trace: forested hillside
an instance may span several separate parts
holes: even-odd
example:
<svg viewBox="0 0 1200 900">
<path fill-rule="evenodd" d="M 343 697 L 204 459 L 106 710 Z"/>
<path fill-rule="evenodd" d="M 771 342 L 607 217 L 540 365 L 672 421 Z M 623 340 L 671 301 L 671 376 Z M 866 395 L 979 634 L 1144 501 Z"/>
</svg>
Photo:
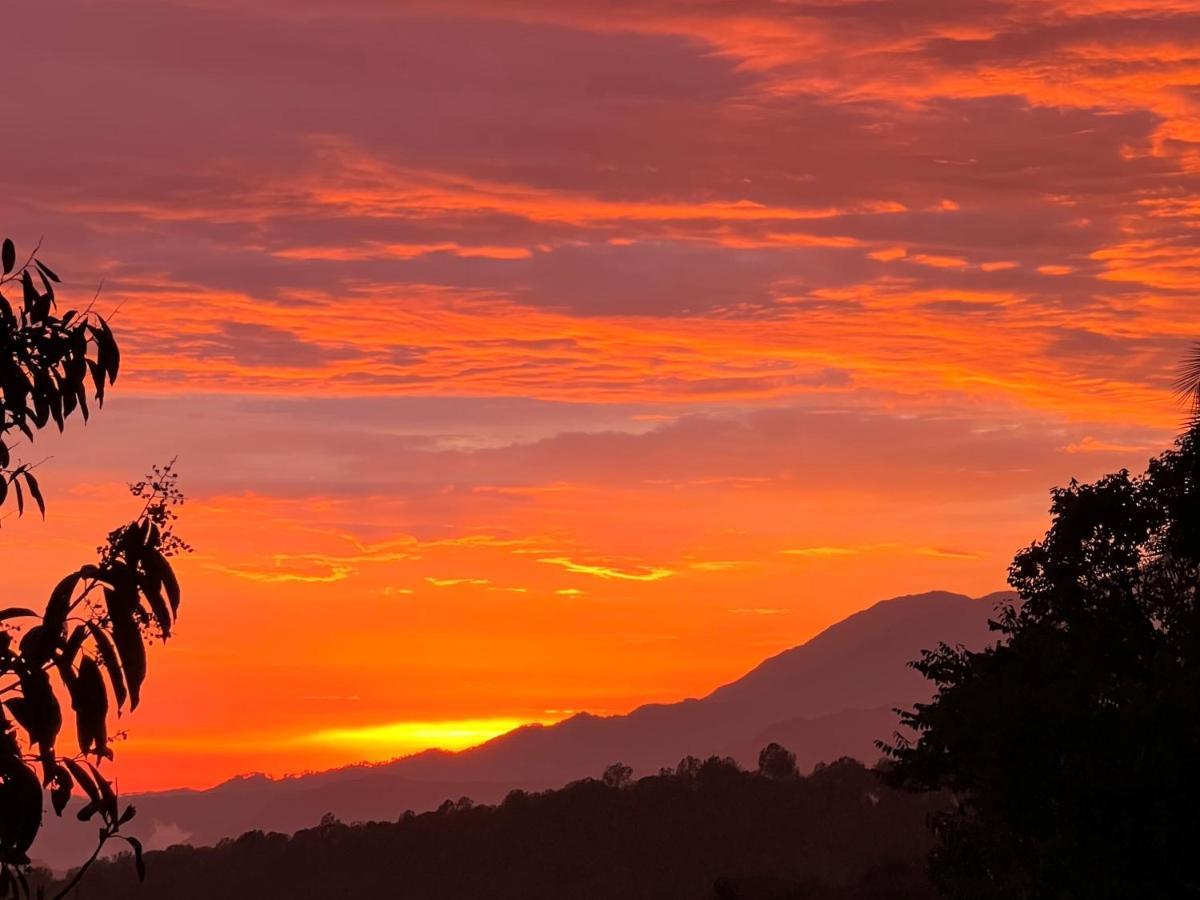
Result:
<svg viewBox="0 0 1200 900">
<path fill-rule="evenodd" d="M 330 816 L 314 827 L 289 836 L 253 831 L 211 848 L 174 847 L 145 855 L 146 878 L 139 890 L 131 876 L 132 860 L 127 856 L 99 865 L 84 887 L 87 900 L 171 898 L 175 900 L 360 897 L 465 898 L 750 898 L 862 898 L 866 900 L 915 900 L 932 896 L 924 877 L 924 858 L 931 844 L 925 822 L 938 800 L 891 790 L 859 763 L 844 759 L 801 777 L 789 769 L 786 757 L 751 774 L 729 760 L 687 758 L 672 770 L 631 782 L 626 767 L 612 766 L 602 777 L 535 794 L 514 791 L 498 806 L 474 806 L 466 797 L 425 814 L 400 813 L 395 821 L 345 824 Z"/>
</svg>

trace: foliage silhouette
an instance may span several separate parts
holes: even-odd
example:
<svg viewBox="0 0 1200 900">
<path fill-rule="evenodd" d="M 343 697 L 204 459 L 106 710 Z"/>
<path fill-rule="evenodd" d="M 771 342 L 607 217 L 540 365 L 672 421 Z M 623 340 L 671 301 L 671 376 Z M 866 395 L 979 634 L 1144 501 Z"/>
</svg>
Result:
<svg viewBox="0 0 1200 900">
<path fill-rule="evenodd" d="M 1177 395 L 1189 405 L 1190 428 L 1194 428 L 1200 424 L 1200 341 L 1192 344 L 1179 367 L 1175 382 L 1175 388 Z"/>
<path fill-rule="evenodd" d="M 28 894 L 28 852 L 42 825 L 44 791 L 56 815 L 61 815 L 74 791 L 87 799 L 77 814 L 80 821 L 100 820 L 97 850 L 76 876 L 85 872 L 108 840 L 117 837 L 129 843 L 139 875 L 142 871 L 141 844 L 119 831 L 135 814 L 132 806 L 121 807 L 113 786 L 100 767 L 111 758 L 110 715 L 137 707 L 146 671 L 146 645 L 152 638 L 169 638 L 180 601 L 180 588 L 168 559 L 188 547 L 173 533 L 174 507 L 183 501 L 170 463 L 129 487 L 145 503 L 137 519 L 111 532 L 96 561 L 68 574 L 54 588 L 41 613 L 26 607 L 0 608 L 0 898 Z M 55 293 L 58 275 L 33 254 L 18 268 L 15 244 L 6 238 L 0 246 L 0 501 L 19 516 L 26 512 L 26 494 L 45 517 L 45 501 L 31 463 L 15 463 L 7 439 L 14 432 L 33 442 L 36 433 L 52 423 L 60 432 L 73 415 L 89 418 L 89 393 L 98 408 L 119 373 L 120 350 L 106 321 L 89 308 L 58 314 Z M 59 752 L 64 719 L 59 697 L 70 699 L 77 753 Z M 23 299 L 15 308 L 2 291 L 19 284 Z"/>
<path fill-rule="evenodd" d="M 780 779 L 795 777 L 798 773 L 795 753 L 773 742 L 763 748 L 759 755 L 758 762 L 758 772 L 767 778 Z"/>
<path fill-rule="evenodd" d="M 733 898 L 737 900 L 925 900 L 934 896 L 922 864 L 932 842 L 923 824 L 942 798 L 891 789 L 873 771 L 852 760 L 839 760 L 809 775 L 777 780 L 739 769 L 731 760 L 713 757 L 635 781 L 587 779 L 541 794 L 515 790 L 497 807 L 447 801 L 437 812 L 400 814 L 393 822 L 343 824 L 330 815 L 317 826 L 289 836 L 254 831 L 207 849 L 182 846 L 148 852 L 148 873 L 139 900 L 258 900 L 264 898 L 388 897 L 451 900 L 486 897 L 490 900 L 604 900 Z M 88 880 L 88 900 L 115 900 L 128 896 L 122 859 L 100 862 Z"/>
<path fill-rule="evenodd" d="M 618 762 L 607 767 L 602 776 L 601 780 L 607 786 L 615 788 L 622 788 L 627 786 L 633 781 L 633 768 Z"/>
<path fill-rule="evenodd" d="M 1046 536 L 1015 556 L 1009 578 L 1020 599 L 1001 608 L 993 625 L 1002 637 L 998 645 L 977 653 L 942 645 L 913 665 L 938 686 L 933 701 L 901 714 L 902 722 L 915 730 L 917 740 L 880 746 L 892 757 L 891 783 L 917 789 L 950 791 L 957 802 L 932 820 L 937 842 L 931 861 L 934 879 L 946 894 L 960 898 L 1038 898 L 1179 897 L 1200 895 L 1200 873 L 1195 864 L 1200 817 L 1200 601 L 1200 433 L 1192 429 L 1137 478 L 1122 470 L 1088 485 L 1074 482 L 1053 492 L 1052 523 Z"/>
</svg>

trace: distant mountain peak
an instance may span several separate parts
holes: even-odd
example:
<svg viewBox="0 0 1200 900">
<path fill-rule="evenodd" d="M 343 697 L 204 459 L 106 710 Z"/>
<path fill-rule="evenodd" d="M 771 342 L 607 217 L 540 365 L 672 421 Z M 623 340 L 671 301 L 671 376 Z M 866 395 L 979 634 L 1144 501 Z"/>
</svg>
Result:
<svg viewBox="0 0 1200 900">
<path fill-rule="evenodd" d="M 1011 595 L 996 593 L 977 598 L 943 590 L 887 598 L 830 626 L 802 644 L 771 656 L 741 678 L 712 692 L 704 700 L 731 704 L 757 698 L 759 703 L 788 702 L 777 694 L 805 689 L 806 676 L 818 676 L 820 688 L 830 692 L 831 701 L 840 696 L 839 685 L 862 681 L 862 668 L 884 669 L 900 683 L 921 681 L 905 664 L 919 655 L 920 650 L 931 649 L 940 640 L 981 646 L 989 637 L 987 621 L 996 602 Z M 825 715 L 839 708 L 865 708 L 869 703 L 822 704 L 818 702 L 798 715 Z M 887 686 L 890 676 L 878 671 L 880 688 Z M 851 669 L 842 680 L 831 676 L 838 669 Z M 904 693 L 898 683 L 897 693 Z"/>
<path fill-rule="evenodd" d="M 430 750 L 383 764 L 362 764 L 315 774 L 273 779 L 259 774 L 236 778 L 208 791 L 183 790 L 138 796 L 130 834 L 149 840 L 156 834 L 185 833 L 199 845 L 254 829 L 290 831 L 313 826 L 328 811 L 344 820 L 395 819 L 404 809 L 432 809 L 445 800 L 468 796 L 478 802 L 497 802 L 512 788 L 541 789 L 600 774 L 608 764 L 621 761 L 643 774 L 676 764 L 684 756 L 732 755 L 750 767 L 766 742 L 777 741 L 797 752 L 803 766 L 851 755 L 869 763 L 877 756 L 873 740 L 890 737 L 898 725 L 893 709 L 929 697 L 929 683 L 905 664 L 941 640 L 977 648 L 997 638 L 986 625 L 997 603 L 1012 599 L 1012 594 L 996 593 L 974 599 L 953 592 L 935 591 L 883 600 L 832 625 L 802 644 L 770 657 L 742 677 L 701 698 L 645 705 L 625 715 L 601 716 L 582 712 L 554 725 L 527 725 L 462 752 Z M 86 856 L 95 834 L 54 818 L 34 848 L 39 859 L 51 865 L 68 864 Z"/>
</svg>

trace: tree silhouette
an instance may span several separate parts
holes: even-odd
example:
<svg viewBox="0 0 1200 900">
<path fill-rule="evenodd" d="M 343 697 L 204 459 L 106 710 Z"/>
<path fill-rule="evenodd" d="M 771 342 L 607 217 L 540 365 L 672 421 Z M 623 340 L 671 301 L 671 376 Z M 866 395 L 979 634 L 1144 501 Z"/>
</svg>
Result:
<svg viewBox="0 0 1200 900">
<path fill-rule="evenodd" d="M 566 898 L 794 900 L 929 900 L 934 894 L 922 866 L 932 840 L 922 824 L 941 799 L 882 786 L 875 772 L 852 760 L 835 761 L 807 776 L 778 779 L 736 769 L 727 759 L 712 757 L 638 779 L 583 778 L 555 791 L 513 792 L 499 806 L 448 800 L 434 812 L 400 814 L 389 822 L 341 823 L 332 815 L 292 835 L 252 831 L 209 847 L 178 846 L 148 852 L 148 875 L 136 896 L 142 900 L 258 900 L 280 897 L 298 900 L 338 897 L 428 900 L 562 900 Z M 125 859 L 101 861 L 87 882 L 88 900 L 128 900 L 130 893 Z"/>
<path fill-rule="evenodd" d="M 97 561 L 71 572 L 57 584 L 41 612 L 25 607 L 0 608 L 0 898 L 27 894 L 28 852 L 42 825 L 44 792 L 58 816 L 76 791 L 85 799 L 77 818 L 100 821 L 97 850 L 58 896 L 66 894 L 113 836 L 128 841 L 142 875 L 141 848 L 136 839 L 120 834 L 120 828 L 134 816 L 133 806 L 121 808 L 115 790 L 100 768 L 114 756 L 109 742 L 109 717 L 137 707 L 146 670 L 146 643 L 170 635 L 180 600 L 180 589 L 168 558 L 188 548 L 172 531 L 176 507 L 182 500 L 171 464 L 129 487 L 145 504 L 135 520 L 110 532 Z M 51 424 L 61 430 L 72 415 L 89 418 L 89 395 L 98 408 L 119 373 L 120 351 L 107 322 L 90 308 L 58 313 L 54 290 L 60 278 L 32 252 L 19 268 L 13 241 L 5 239 L 0 250 L 0 508 L 24 515 L 28 497 L 45 517 L 45 500 L 30 462 L 15 462 L 7 438 L 15 432 L 32 442 L 37 432 Z M 75 753 L 59 751 L 64 717 L 59 697 L 69 699 L 75 727 Z M 15 307 L 3 293 L 18 285 L 22 298 Z"/>
<path fill-rule="evenodd" d="M 1193 427 L 1200 424 L 1200 342 L 1195 342 L 1190 348 L 1179 367 L 1175 383 L 1175 388 L 1178 396 L 1190 405 L 1190 420 Z"/>
<path fill-rule="evenodd" d="M 993 626 L 1000 634 L 999 644 L 977 653 L 941 645 L 913 665 L 938 686 L 934 700 L 900 715 L 918 739 L 881 746 L 894 760 L 890 781 L 910 788 L 949 791 L 955 805 L 932 819 L 938 843 L 932 857 L 932 875 L 945 893 L 958 898 L 1183 897 L 1200 893 L 1195 857 L 1200 828 L 1200 564 L 1200 431 L 1193 429 L 1136 478 L 1124 470 L 1089 484 L 1072 483 L 1053 492 L 1052 524 L 1045 538 L 1017 554 L 1009 573 L 1020 600 L 1002 607 Z"/>
<path fill-rule="evenodd" d="M 627 786 L 632 783 L 633 775 L 633 769 L 620 762 L 615 762 L 607 767 L 603 773 L 601 780 L 606 786 L 614 788 L 622 788 Z"/>
<path fill-rule="evenodd" d="M 795 777 L 798 773 L 795 753 L 775 742 L 772 742 L 762 749 L 758 758 L 758 772 L 766 777 L 774 779 L 781 779 Z"/>
</svg>

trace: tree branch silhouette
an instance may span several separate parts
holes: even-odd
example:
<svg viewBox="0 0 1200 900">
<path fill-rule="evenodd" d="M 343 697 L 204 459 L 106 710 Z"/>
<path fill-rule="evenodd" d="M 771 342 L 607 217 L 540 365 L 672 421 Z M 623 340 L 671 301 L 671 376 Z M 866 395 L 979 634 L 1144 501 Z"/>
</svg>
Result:
<svg viewBox="0 0 1200 900">
<path fill-rule="evenodd" d="M 183 502 L 172 460 L 129 487 L 143 503 L 135 519 L 109 532 L 96 563 L 85 565 L 58 581 L 41 613 L 25 606 L 0 609 L 0 674 L 13 676 L 0 687 L 0 898 L 28 895 L 29 850 L 43 825 L 43 796 L 48 794 L 53 812 L 60 817 L 75 793 L 86 800 L 76 815 L 81 822 L 100 819 L 99 844 L 66 890 L 72 890 L 112 838 L 125 839 L 133 849 L 139 875 L 143 873 L 141 845 L 119 831 L 136 813 L 131 805 L 121 812 L 115 788 L 100 768 L 113 757 L 108 728 L 110 713 L 137 708 L 147 667 L 146 648 L 151 641 L 169 639 L 178 611 L 181 591 L 169 558 L 191 548 L 173 533 L 177 505 Z M 120 368 L 120 350 L 107 321 L 89 306 L 82 314 L 72 309 L 59 315 L 55 289 L 60 277 L 38 257 L 40 242 L 18 268 L 15 247 L 7 238 L 0 246 L 0 285 L 21 284 L 21 301 L 15 305 L 0 291 L 0 508 L 11 500 L 17 516 L 25 515 L 27 497 L 45 518 L 46 504 L 35 470 L 45 462 L 15 464 L 4 435 L 16 430 L 32 443 L 37 433 L 52 425 L 61 431 L 73 416 L 90 417 L 89 398 L 99 409 Z M 58 697 L 69 697 L 79 753 L 71 756 L 57 752 L 65 717 Z"/>
</svg>

